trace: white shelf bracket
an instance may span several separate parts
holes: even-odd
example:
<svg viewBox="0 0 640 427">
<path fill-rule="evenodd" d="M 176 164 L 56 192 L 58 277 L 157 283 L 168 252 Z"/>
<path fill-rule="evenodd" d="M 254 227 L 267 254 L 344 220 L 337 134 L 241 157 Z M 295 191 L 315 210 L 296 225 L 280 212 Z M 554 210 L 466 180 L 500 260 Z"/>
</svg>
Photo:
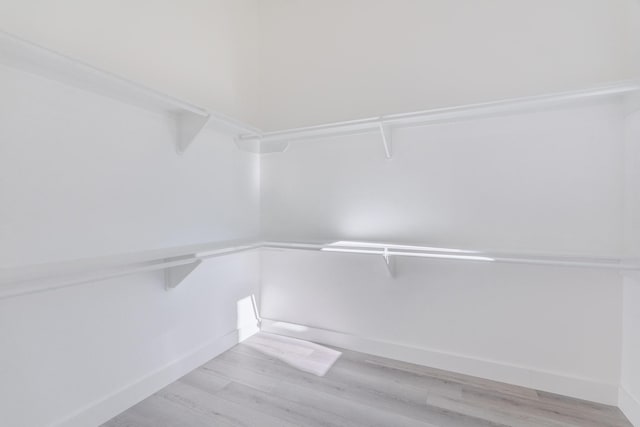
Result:
<svg viewBox="0 0 640 427">
<path fill-rule="evenodd" d="M 391 130 L 389 126 L 380 121 L 379 126 L 380 131 L 383 144 L 385 151 L 385 155 L 387 159 L 392 159 L 392 137 Z"/>
<path fill-rule="evenodd" d="M 391 256 L 388 252 L 388 248 L 384 248 L 384 251 L 383 256 L 388 273 L 390 277 L 395 278 L 396 272 L 396 262 L 395 257 Z"/>
<path fill-rule="evenodd" d="M 189 112 L 176 113 L 177 137 L 177 144 L 176 149 L 179 154 L 184 153 L 191 144 L 208 124 L 210 118 L 209 114 L 205 116 Z"/>
<path fill-rule="evenodd" d="M 165 269 L 165 289 L 168 290 L 175 288 L 201 264 L 203 260 L 194 258 L 192 263 L 185 264 L 176 266 Z"/>
</svg>

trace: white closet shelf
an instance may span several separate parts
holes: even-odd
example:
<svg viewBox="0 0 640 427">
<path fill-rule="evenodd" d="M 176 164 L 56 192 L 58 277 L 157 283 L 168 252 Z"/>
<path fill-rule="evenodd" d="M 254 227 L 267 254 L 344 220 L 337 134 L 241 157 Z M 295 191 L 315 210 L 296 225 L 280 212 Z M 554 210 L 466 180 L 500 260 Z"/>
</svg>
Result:
<svg viewBox="0 0 640 427">
<path fill-rule="evenodd" d="M 525 97 L 427 110 L 401 114 L 386 115 L 357 120 L 337 122 L 320 125 L 259 133 L 255 132 L 240 135 L 238 141 L 244 143 L 255 142 L 261 146 L 260 152 L 282 152 L 286 150 L 290 142 L 334 136 L 344 136 L 374 133 L 379 134 L 386 158 L 391 158 L 392 131 L 397 128 L 416 127 L 444 123 L 503 116 L 520 113 L 540 111 L 545 109 L 579 105 L 589 102 L 610 98 L 629 99 L 628 105 L 634 108 L 640 108 L 638 97 L 640 93 L 640 80 L 629 80 L 602 85 L 580 90 Z"/>
<path fill-rule="evenodd" d="M 233 119 L 217 113 L 210 112 L 205 109 L 145 87 L 105 71 L 100 70 L 77 60 L 21 39 L 0 30 L 0 64 L 83 90 L 104 96 L 151 111 L 172 116 L 176 123 L 176 147 L 178 152 L 184 152 L 206 126 L 237 136 L 243 134 L 260 134 L 259 130 Z"/>
<path fill-rule="evenodd" d="M 0 64 L 56 81 L 66 85 L 114 99 L 152 111 L 171 115 L 176 121 L 176 150 L 183 153 L 205 128 L 210 127 L 235 136 L 236 144 L 241 150 L 257 153 L 285 152 L 290 142 L 323 137 L 372 133 L 379 133 L 386 158 L 392 158 L 392 139 L 393 129 L 506 115 L 565 105 L 577 104 L 602 98 L 631 96 L 640 94 L 640 80 L 625 81 L 574 91 L 457 106 L 400 114 L 386 115 L 358 120 L 338 122 L 315 126 L 266 132 L 229 117 L 205 109 L 169 96 L 40 46 L 26 41 L 0 30 Z M 640 101 L 638 95 L 632 103 L 634 108 L 640 108 Z"/>
<path fill-rule="evenodd" d="M 165 270 L 165 284 L 167 289 L 175 288 L 205 259 L 261 248 L 261 244 L 254 241 L 226 241 L 177 247 L 110 256 L 66 261 L 55 263 L 42 264 L 0 269 L 0 299 L 20 295 L 60 288 L 143 272 L 159 270 Z"/>
<path fill-rule="evenodd" d="M 321 251 L 326 252 L 348 254 L 359 254 L 377 256 L 384 261 L 390 275 L 395 276 L 395 257 L 402 257 L 436 259 L 463 262 L 484 262 L 518 264 L 611 270 L 623 273 L 627 272 L 636 276 L 640 275 L 640 260 L 631 258 L 613 257 L 602 257 L 556 254 L 551 253 L 539 254 L 534 254 L 498 252 L 464 249 L 443 248 L 426 246 L 380 243 L 340 241 L 326 244 L 317 243 L 267 242 L 263 243 L 263 247 L 276 249 Z"/>
<path fill-rule="evenodd" d="M 428 258 L 461 262 L 489 262 L 609 270 L 616 271 L 640 281 L 640 260 L 620 257 L 594 257 L 551 254 L 531 254 L 495 252 L 385 243 L 355 242 L 344 241 L 329 243 L 237 241 L 225 241 L 155 250 L 112 256 L 0 269 L 0 299 L 98 281 L 104 279 L 157 270 L 165 270 L 165 289 L 175 288 L 205 259 L 264 248 L 279 250 L 294 250 L 330 252 L 336 254 L 356 254 L 376 256 L 383 260 L 389 274 L 394 277 L 396 271 L 395 260 L 399 257 Z"/>
</svg>

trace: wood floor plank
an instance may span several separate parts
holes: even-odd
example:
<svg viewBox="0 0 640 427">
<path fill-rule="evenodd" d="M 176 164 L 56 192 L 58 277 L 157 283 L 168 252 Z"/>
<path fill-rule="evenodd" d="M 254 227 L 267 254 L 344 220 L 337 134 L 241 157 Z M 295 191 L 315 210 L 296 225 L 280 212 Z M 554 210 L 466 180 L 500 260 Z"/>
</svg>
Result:
<svg viewBox="0 0 640 427">
<path fill-rule="evenodd" d="M 357 421 L 365 420 L 364 426 L 387 426 L 392 425 L 405 426 L 429 426 L 432 425 L 387 411 L 382 411 L 376 407 L 346 398 L 348 392 L 327 384 L 318 387 L 314 380 L 308 382 L 299 378 L 295 379 L 288 375 L 286 380 L 279 383 L 275 388 L 269 387 L 270 393 L 294 402 L 301 402 L 308 407 L 330 408 L 329 411 L 338 415 L 349 417 Z M 265 374 L 274 375 L 265 371 L 252 370 L 245 366 L 246 372 L 240 376 L 245 384 L 251 384 L 251 376 L 261 377 Z M 220 372 L 228 371 L 231 366 L 222 361 L 216 361 L 216 365 Z M 238 368 L 236 367 L 235 375 L 238 375 Z M 259 383 L 264 383 L 264 379 L 260 379 Z M 394 421 L 390 424 L 383 421 Z M 379 425 L 375 420 L 381 420 Z"/>
<path fill-rule="evenodd" d="M 475 403 L 488 408 L 498 408 L 502 410 L 532 417 L 541 425 L 548 421 L 556 421 L 568 426 L 591 427 L 632 427 L 619 411 L 611 412 L 580 404 L 575 406 L 556 404 L 552 401 L 546 401 L 539 399 L 532 400 L 512 395 L 495 393 L 490 390 L 477 387 L 464 386 L 461 400 Z"/>
<path fill-rule="evenodd" d="M 446 379 L 433 377 L 424 375 L 420 376 L 404 371 L 390 368 L 386 366 L 378 364 L 363 363 L 345 359 L 340 361 L 330 373 L 331 375 L 373 386 L 374 387 L 381 387 L 396 386 L 405 388 L 410 387 L 414 389 L 423 390 L 429 393 L 435 393 L 458 398 L 461 397 L 463 386 L 459 383 Z"/>
<path fill-rule="evenodd" d="M 462 385 L 472 385 L 498 391 L 502 393 L 520 396 L 532 399 L 538 399 L 537 391 L 523 387 L 498 382 L 490 380 L 442 370 L 379 357 L 362 354 L 358 357 L 362 358 L 363 363 L 380 366 L 402 372 L 407 372 L 416 375 L 437 379 Z"/>
<path fill-rule="evenodd" d="M 218 359 L 214 359 L 198 369 L 209 371 L 208 372 L 237 383 L 243 384 L 265 392 L 272 392 L 275 387 L 282 381 L 279 378 L 267 375 L 247 369 L 246 367 L 239 364 L 230 363 L 226 363 Z"/>
<path fill-rule="evenodd" d="M 538 401 L 552 406 L 561 411 L 564 410 L 576 410 L 588 413 L 594 413 L 595 420 L 602 416 L 609 416 L 627 421 L 622 414 L 619 408 L 578 399 L 542 391 L 537 391 L 538 397 Z"/>
<path fill-rule="evenodd" d="M 563 423 L 551 420 L 541 420 L 527 414 L 506 411 L 501 408 L 489 406 L 480 405 L 472 401 L 461 399 L 454 399 L 444 396 L 430 395 L 427 400 L 428 404 L 457 413 L 491 422 L 498 423 L 502 425 L 524 427 L 568 427 Z"/>
<path fill-rule="evenodd" d="M 462 414 L 456 414 L 440 408 L 427 405 L 427 390 L 408 387 L 399 387 L 394 384 L 387 383 L 379 386 L 375 386 L 338 375 L 332 374 L 333 369 L 323 378 L 319 377 L 296 370 L 278 361 L 272 361 L 234 351 L 229 351 L 209 363 L 216 364 L 222 368 L 226 366 L 241 365 L 248 370 L 282 380 L 284 386 L 291 384 L 306 388 L 311 388 L 341 397 L 341 398 L 384 410 L 391 413 L 401 415 L 429 423 L 454 427 L 472 427 L 497 426 L 501 424 L 481 420 Z M 339 359 L 334 368 L 341 364 Z"/>
<path fill-rule="evenodd" d="M 264 413 L 222 398 L 215 394 L 203 391 L 178 380 L 161 391 L 156 394 L 170 401 L 175 402 L 187 408 L 197 414 L 209 420 L 218 423 L 222 423 L 233 426 L 253 426 L 276 427 L 293 427 L 298 425 L 282 419 L 276 418 Z"/>
<path fill-rule="evenodd" d="M 210 427 L 212 422 L 210 418 L 204 417 L 196 413 L 183 405 L 167 399 L 155 394 L 126 411 L 131 412 L 136 416 L 150 423 L 141 425 L 141 426 L 168 427 L 187 426 L 192 427 Z M 224 427 L 232 427 L 233 425 L 225 422 L 222 420 L 218 420 L 217 425 Z M 110 423 L 106 423 L 107 426 L 111 427 Z"/>
<path fill-rule="evenodd" d="M 252 408 L 256 410 L 290 422 L 294 424 L 312 427 L 330 427 L 334 426 L 345 427 L 363 427 L 364 424 L 343 417 L 329 410 L 322 408 L 307 405 L 284 398 L 277 393 L 267 393 L 242 384 L 232 383 L 217 394 L 222 398 L 227 399 L 246 407 Z"/>
<path fill-rule="evenodd" d="M 105 426 L 114 427 L 154 427 L 153 421 L 150 419 L 142 416 L 137 413 L 133 410 L 128 410 L 117 416 L 111 419 Z"/>
<path fill-rule="evenodd" d="M 103 427 L 193 427 L 210 426 L 233 427 L 241 426 L 274 427 L 306 426 L 313 427 L 584 427 L 631 427 L 618 408 L 560 396 L 516 386 L 336 348 L 343 354 L 323 378 L 301 371 L 269 355 L 256 350 L 259 346 L 240 344 L 229 351 L 212 360 L 106 423 Z"/>
<path fill-rule="evenodd" d="M 231 380 L 218 375 L 210 370 L 202 369 L 197 369 L 182 377 L 179 381 L 212 393 L 214 393 L 222 389 L 231 383 Z"/>
<path fill-rule="evenodd" d="M 411 418 L 352 400 L 313 388 L 307 388 L 301 387 L 291 384 L 281 384 L 275 391 L 278 395 L 289 400 L 298 402 L 308 407 L 327 408 L 333 413 L 347 419 L 351 419 L 358 423 L 368 427 L 386 427 L 390 426 L 403 427 L 433 427 L 434 424 L 418 420 Z"/>
</svg>

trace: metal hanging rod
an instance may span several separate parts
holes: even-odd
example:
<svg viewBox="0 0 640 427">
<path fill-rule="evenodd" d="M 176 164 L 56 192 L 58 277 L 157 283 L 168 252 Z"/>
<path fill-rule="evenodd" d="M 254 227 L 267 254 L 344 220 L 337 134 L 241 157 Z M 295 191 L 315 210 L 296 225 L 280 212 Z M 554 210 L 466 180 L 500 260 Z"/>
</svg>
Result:
<svg viewBox="0 0 640 427">
<path fill-rule="evenodd" d="M 485 118 L 532 111 L 548 108 L 577 104 L 612 97 L 621 97 L 640 93 L 640 80 L 630 80 L 601 85 L 586 89 L 549 94 L 508 99 L 497 101 L 442 108 L 399 114 L 386 115 L 362 119 L 260 133 L 247 133 L 239 136 L 238 141 L 246 143 L 250 141 L 265 145 L 263 152 L 284 151 L 290 142 L 324 137 L 379 133 L 385 150 L 386 157 L 391 158 L 392 129 L 410 127 L 480 118 Z"/>
<path fill-rule="evenodd" d="M 56 81 L 65 85 L 113 99 L 151 111 L 168 115 L 175 120 L 177 130 L 176 141 L 176 151 L 183 153 L 205 128 L 210 127 L 236 136 L 242 134 L 259 134 L 260 130 L 234 119 L 162 93 L 62 54 L 32 43 L 0 30 L 0 64 L 24 72 Z"/>
<path fill-rule="evenodd" d="M 50 264 L 30 265 L 14 268 L 0 268 L 0 299 L 61 288 L 144 272 L 165 270 L 165 288 L 171 289 L 177 286 L 205 259 L 259 249 L 262 244 L 252 241 L 226 241 L 162 249 L 88 259 L 73 260 Z"/>
<path fill-rule="evenodd" d="M 264 248 L 271 249 L 312 251 L 332 253 L 374 255 L 382 259 L 391 277 L 396 274 L 396 257 L 427 258 L 463 262 L 506 263 L 610 270 L 640 278 L 640 260 L 617 257 L 595 257 L 542 254 L 497 253 L 482 251 L 399 244 L 343 241 L 327 243 L 237 241 L 227 241 L 163 249 L 89 259 L 74 260 L 50 264 L 36 265 L 0 269 L 0 299 L 88 283 L 111 278 L 151 271 L 165 270 L 165 288 L 170 289 L 175 288 L 205 259 Z"/>
<path fill-rule="evenodd" d="M 640 260 L 614 257 L 575 256 L 552 254 L 532 254 L 493 252 L 462 249 L 443 248 L 424 246 L 361 242 L 341 241 L 327 244 L 300 243 L 284 242 L 265 242 L 262 246 L 267 248 L 297 250 L 311 250 L 336 253 L 373 255 L 380 256 L 384 261 L 391 275 L 395 275 L 395 267 L 394 258 L 401 257 L 426 258 L 457 261 L 487 262 L 580 268 L 585 268 L 611 270 L 622 272 L 640 272 Z"/>
<path fill-rule="evenodd" d="M 153 111 L 169 114 L 174 117 L 177 125 L 176 150 L 183 153 L 205 128 L 210 127 L 227 132 L 235 136 L 238 148 L 256 153 L 280 152 L 285 151 L 290 141 L 330 136 L 369 133 L 380 133 L 386 158 L 391 158 L 392 130 L 396 128 L 507 114 L 613 96 L 621 96 L 640 91 L 640 81 L 635 80 L 612 83 L 582 90 L 510 99 L 391 115 L 269 132 L 265 132 L 237 120 L 172 97 L 25 40 L 0 30 L 0 64 L 25 72 L 38 75 L 76 88 L 112 98 Z"/>
</svg>

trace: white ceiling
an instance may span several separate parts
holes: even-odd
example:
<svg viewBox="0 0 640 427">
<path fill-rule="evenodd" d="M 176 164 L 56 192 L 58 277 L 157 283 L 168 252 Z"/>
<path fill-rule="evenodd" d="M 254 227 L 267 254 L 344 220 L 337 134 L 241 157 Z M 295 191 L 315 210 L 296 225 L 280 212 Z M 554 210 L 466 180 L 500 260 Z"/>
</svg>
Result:
<svg viewBox="0 0 640 427">
<path fill-rule="evenodd" d="M 636 45 L 640 24 L 638 3 L 631 0 L 453 0 L 265 0 L 184 0 L 180 2 L 159 2 L 152 0 L 89 2 L 82 0 L 16 0 L 0 2 L 0 28 L 19 36 L 198 105 L 230 115 L 269 130 L 510 97 L 573 89 L 640 75 L 640 55 Z"/>
</svg>

